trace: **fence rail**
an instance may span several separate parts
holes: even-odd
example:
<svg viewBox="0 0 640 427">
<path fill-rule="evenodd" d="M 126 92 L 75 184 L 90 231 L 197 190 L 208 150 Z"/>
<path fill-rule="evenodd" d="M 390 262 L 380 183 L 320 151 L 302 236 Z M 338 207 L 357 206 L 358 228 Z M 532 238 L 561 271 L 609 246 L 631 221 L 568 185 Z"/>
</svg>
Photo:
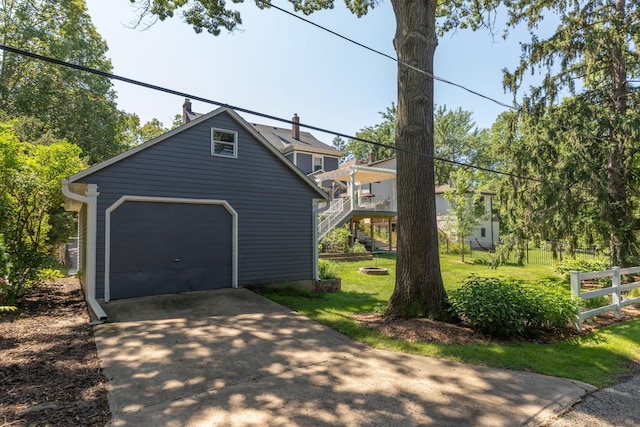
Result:
<svg viewBox="0 0 640 427">
<path fill-rule="evenodd" d="M 614 267 L 610 270 L 583 273 L 576 271 L 570 271 L 571 287 L 571 295 L 586 300 L 607 295 L 611 295 L 611 304 L 583 311 L 579 307 L 574 323 L 576 329 L 581 330 L 582 322 L 588 318 L 609 312 L 613 312 L 617 318 L 621 318 L 621 309 L 626 306 L 638 303 L 640 303 L 640 297 L 632 298 L 628 298 L 622 295 L 622 292 L 629 291 L 636 288 L 640 288 L 640 282 L 636 281 L 631 283 L 621 284 L 621 276 L 630 275 L 636 275 L 640 273 L 640 267 L 634 267 L 621 269 L 620 267 Z M 584 281 L 591 280 L 604 279 L 611 278 L 611 286 L 595 290 L 583 292 L 582 285 Z"/>
<path fill-rule="evenodd" d="M 524 256 L 523 263 L 530 265 L 548 265 L 550 266 L 567 258 L 576 259 L 583 259 L 588 260 L 597 258 L 604 255 L 604 251 L 596 247 L 590 247 L 576 248 L 572 251 L 568 250 L 566 246 L 561 244 L 557 245 L 554 250 L 551 243 L 547 242 L 536 244 L 529 242 L 524 249 Z M 518 259 L 518 251 L 514 248 L 509 255 L 508 261 L 516 263 Z M 500 243 L 495 246 L 500 247 Z"/>
</svg>

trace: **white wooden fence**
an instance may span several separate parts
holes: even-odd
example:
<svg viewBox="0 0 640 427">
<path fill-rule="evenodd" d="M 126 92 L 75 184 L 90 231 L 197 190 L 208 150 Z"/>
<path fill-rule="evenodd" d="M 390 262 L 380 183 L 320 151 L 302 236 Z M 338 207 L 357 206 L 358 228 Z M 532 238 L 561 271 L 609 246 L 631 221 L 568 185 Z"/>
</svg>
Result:
<svg viewBox="0 0 640 427">
<path fill-rule="evenodd" d="M 571 291 L 572 295 L 585 300 L 607 295 L 611 295 L 611 304 L 584 311 L 579 310 L 574 322 L 576 329 L 581 330 L 582 323 L 585 319 L 608 312 L 614 312 L 615 317 L 620 318 L 622 308 L 629 305 L 640 303 L 640 297 L 632 298 L 626 298 L 621 293 L 627 291 L 640 287 L 640 282 L 634 282 L 625 284 L 621 284 L 621 276 L 626 275 L 638 275 L 640 272 L 640 267 L 624 268 L 614 267 L 610 270 L 582 273 L 584 272 L 570 271 L 571 285 Z M 596 280 L 603 278 L 611 278 L 611 286 L 605 288 L 583 292 L 581 289 L 582 282 L 588 280 Z"/>
</svg>

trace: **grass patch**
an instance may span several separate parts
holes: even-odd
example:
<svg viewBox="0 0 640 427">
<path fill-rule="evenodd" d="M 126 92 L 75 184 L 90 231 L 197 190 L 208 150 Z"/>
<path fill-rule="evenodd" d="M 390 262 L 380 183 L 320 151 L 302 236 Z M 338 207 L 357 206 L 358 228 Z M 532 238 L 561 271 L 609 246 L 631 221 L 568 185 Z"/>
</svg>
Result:
<svg viewBox="0 0 640 427">
<path fill-rule="evenodd" d="M 391 338 L 362 326 L 352 318 L 353 314 L 374 311 L 387 302 L 393 291 L 395 280 L 395 255 L 377 255 L 374 260 L 337 263 L 337 271 L 342 280 L 342 293 L 315 294 L 285 289 L 264 291 L 267 297 L 350 337 L 368 344 L 375 348 L 449 359 L 462 362 L 502 368 L 531 371 L 553 376 L 564 377 L 586 382 L 598 386 L 607 386 L 615 383 L 616 377 L 629 371 L 628 362 L 638 360 L 640 353 L 640 319 L 609 327 L 582 337 L 555 344 L 542 344 L 515 342 L 466 345 L 444 345 L 435 343 L 409 342 Z M 481 277 L 492 277 L 530 280 L 551 279 L 555 281 L 560 280 L 550 267 L 540 266 L 504 266 L 495 271 L 484 265 L 460 262 L 458 255 L 441 255 L 441 268 L 446 290 L 458 288 L 471 273 Z M 358 272 L 359 267 L 374 266 L 388 268 L 389 276 L 364 275 Z"/>
</svg>

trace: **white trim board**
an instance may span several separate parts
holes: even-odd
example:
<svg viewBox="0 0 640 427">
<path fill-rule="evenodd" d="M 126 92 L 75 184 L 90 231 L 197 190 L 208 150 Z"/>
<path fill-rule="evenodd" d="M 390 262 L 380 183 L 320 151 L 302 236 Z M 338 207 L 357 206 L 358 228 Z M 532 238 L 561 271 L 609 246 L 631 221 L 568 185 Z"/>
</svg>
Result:
<svg viewBox="0 0 640 427">
<path fill-rule="evenodd" d="M 238 214 L 228 202 L 224 200 L 159 197 L 128 195 L 123 195 L 105 210 L 105 244 L 104 287 L 104 299 L 107 303 L 110 299 L 110 265 L 111 213 L 126 202 L 174 203 L 191 204 L 222 205 L 231 215 L 232 217 L 232 288 L 238 288 Z"/>
</svg>

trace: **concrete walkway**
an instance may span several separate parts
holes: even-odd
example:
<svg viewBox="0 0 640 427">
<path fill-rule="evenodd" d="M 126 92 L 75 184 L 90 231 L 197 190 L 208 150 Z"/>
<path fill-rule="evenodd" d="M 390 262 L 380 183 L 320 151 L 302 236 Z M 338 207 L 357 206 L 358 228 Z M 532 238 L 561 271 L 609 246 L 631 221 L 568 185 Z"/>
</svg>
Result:
<svg viewBox="0 0 640 427">
<path fill-rule="evenodd" d="M 535 374 L 467 365 L 443 360 L 371 349 L 245 289 L 230 289 L 118 301 L 102 304 L 111 322 L 95 326 L 96 342 L 104 371 L 111 384 L 109 399 L 113 415 L 112 426 L 365 426 L 463 425 L 474 426 L 500 426 L 537 425 L 569 407 L 594 387 L 580 382 Z"/>
</svg>

